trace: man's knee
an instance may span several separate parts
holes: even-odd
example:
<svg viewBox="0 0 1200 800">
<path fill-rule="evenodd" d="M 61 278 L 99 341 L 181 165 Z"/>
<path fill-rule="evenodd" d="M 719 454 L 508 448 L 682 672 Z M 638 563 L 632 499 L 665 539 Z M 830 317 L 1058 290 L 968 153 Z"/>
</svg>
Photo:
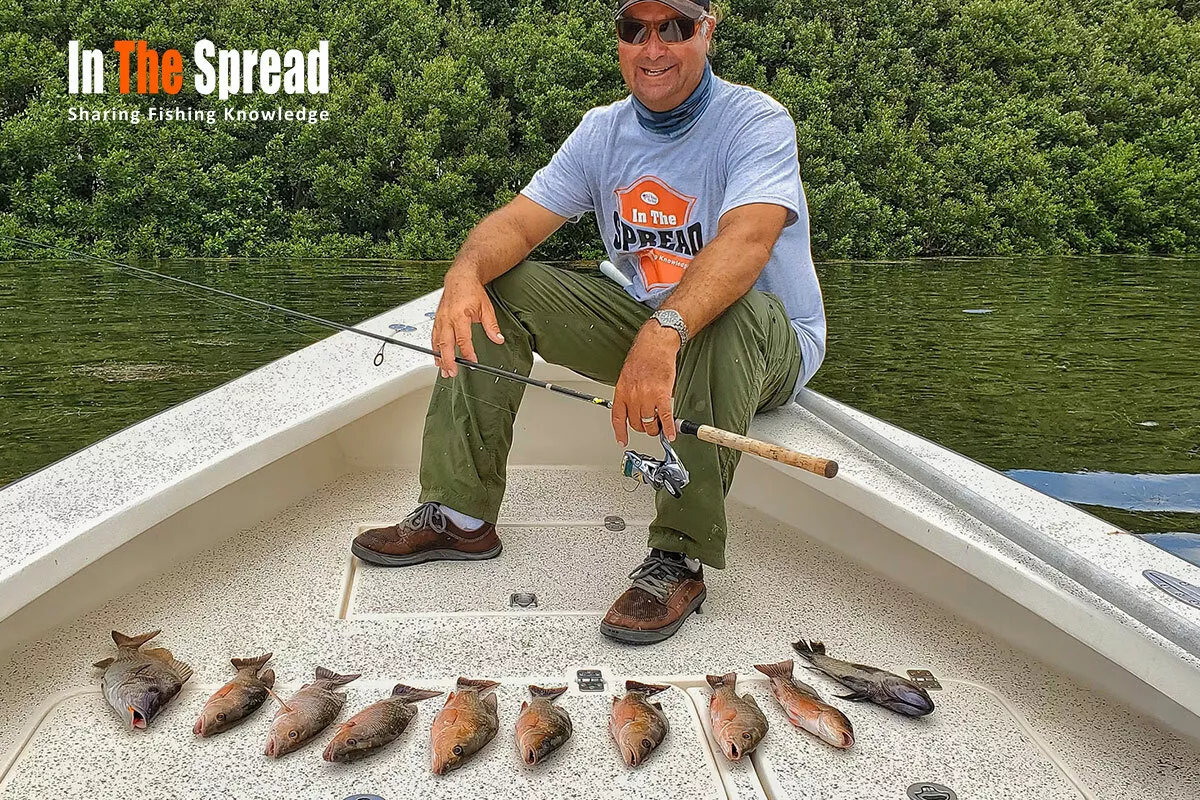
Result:
<svg viewBox="0 0 1200 800">
<path fill-rule="evenodd" d="M 538 287 L 543 287 L 552 267 L 536 261 L 524 260 L 492 281 L 487 288 L 492 297 L 510 307 L 522 307 L 525 298 L 542 294 Z"/>
</svg>

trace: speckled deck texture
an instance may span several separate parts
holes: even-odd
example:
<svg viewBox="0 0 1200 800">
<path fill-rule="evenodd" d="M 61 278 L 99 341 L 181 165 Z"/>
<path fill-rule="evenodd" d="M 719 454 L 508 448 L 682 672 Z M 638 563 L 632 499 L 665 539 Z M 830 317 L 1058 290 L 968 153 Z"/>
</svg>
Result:
<svg viewBox="0 0 1200 800">
<path fill-rule="evenodd" d="M 412 507 L 416 476 L 405 471 L 350 473 L 243 535 L 163 573 L 159 578 L 25 647 L 0 667 L 0 767 L 47 712 L 49 716 L 0 785 L 2 799 L 44 797 L 33 782 L 105 789 L 71 796 L 117 798 L 228 796 L 255 800 L 340 798 L 372 789 L 392 764 L 415 764 L 411 782 L 383 797 L 457 796 L 493 798 L 631 796 L 634 791 L 658 798 L 722 796 L 703 769 L 701 783 L 682 784 L 670 758 L 652 759 L 634 773 L 626 772 L 607 740 L 583 738 L 556 756 L 554 778 L 524 773 L 507 732 L 490 745 L 486 757 L 497 761 L 439 782 L 425 771 L 426 757 L 416 758 L 438 701 L 429 701 L 387 760 L 343 770 L 320 762 L 318 743 L 277 763 L 260 755 L 266 716 L 211 742 L 195 742 L 190 725 L 207 692 L 230 678 L 229 657 L 275 651 L 274 667 L 286 688 L 303 683 L 318 663 L 340 672 L 363 672 L 361 683 L 351 685 L 353 707 L 376 697 L 394 682 L 445 683 L 459 674 L 504 680 L 503 725 L 511 726 L 521 687 L 533 676 L 569 675 L 579 667 L 602 666 L 612 675 L 673 676 L 683 685 L 697 686 L 705 673 L 735 670 L 749 680 L 753 664 L 791 657 L 789 643 L 801 635 L 823 638 L 833 654 L 894 670 L 927 667 L 944 679 L 974 682 L 997 693 L 1021 715 L 1063 768 L 1046 768 L 1031 737 L 1004 720 L 988 697 L 964 690 L 960 702 L 945 695 L 935 725 L 963 733 L 911 757 L 923 765 L 952 764 L 984 782 L 998 746 L 1022 775 L 1061 789 L 1061 775 L 1075 775 L 1092 798 L 1188 798 L 1200 796 L 1200 760 L 1195 749 L 1126 710 L 966 627 L 953 617 L 744 506 L 730 503 L 730 569 L 709 571 L 706 610 L 661 646 L 622 647 L 600 636 L 594 606 L 577 613 L 497 613 L 442 616 L 403 612 L 417 607 L 401 585 L 426 580 L 419 566 L 372 576 L 393 614 L 339 620 L 350 539 L 363 521 L 396 519 Z M 531 589 L 557 598 L 563 585 L 578 589 L 581 604 L 591 606 L 602 595 L 589 584 L 621 585 L 646 543 L 638 496 L 608 493 L 609 476 L 519 468 L 502 519 L 524 529 L 500 557 L 512 574 L 524 574 Z M 96 688 L 99 676 L 90 663 L 111 653 L 110 629 L 133 633 L 162 627 L 158 641 L 196 669 L 186 692 L 147 734 L 124 732 L 97 692 L 87 691 L 48 710 L 51 698 L 64 690 Z M 900 742 L 926 747 L 886 712 L 855 706 L 847 710 L 863 729 L 853 774 L 840 776 L 847 790 L 879 785 L 878 797 L 895 797 Z M 780 786 L 801 786 L 819 760 L 803 760 L 814 744 L 773 716 L 776 728 L 765 750 Z M 549 569 L 564 549 L 588 548 L 571 537 L 602 528 L 602 512 L 621 507 L 632 521 L 624 532 L 607 534 L 585 572 Z M 447 599 L 479 583 L 478 564 L 461 564 L 434 593 Z M 959 797 L 1050 796 L 1013 794 L 1010 781 Z M 754 785 L 727 780 L 725 797 L 753 796 Z M 539 519 L 570 515 L 569 525 L 530 526 Z M 596 485 L 592 499 L 576 502 L 573 487 Z M 154 794 L 156 786 L 188 787 L 175 794 Z"/>
</svg>

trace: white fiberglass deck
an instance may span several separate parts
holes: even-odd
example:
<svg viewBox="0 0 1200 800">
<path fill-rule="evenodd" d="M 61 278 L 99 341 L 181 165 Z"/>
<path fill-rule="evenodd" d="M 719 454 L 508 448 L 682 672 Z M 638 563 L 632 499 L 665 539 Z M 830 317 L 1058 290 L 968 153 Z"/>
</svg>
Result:
<svg viewBox="0 0 1200 800">
<path fill-rule="evenodd" d="M 0 798 L 32 798 L 71 785 L 75 796 L 151 799 L 206 795 L 239 798 L 342 798 L 361 791 L 390 798 L 430 796 L 759 798 L 764 778 L 772 798 L 901 798 L 908 784 L 929 779 L 958 788 L 962 797 L 1192 797 L 1200 792 L 1195 750 L 1113 703 L 974 631 L 943 611 L 747 507 L 731 503 L 730 569 L 710 572 L 706 610 L 665 644 L 642 648 L 614 645 L 596 631 L 606 596 L 594 586 L 624 583 L 618 577 L 642 555 L 647 491 L 627 495 L 609 471 L 515 469 L 505 518 L 518 524 L 501 557 L 487 564 L 428 565 L 400 570 L 349 569 L 346 549 L 361 520 L 394 518 L 414 502 L 416 483 L 409 471 L 361 471 L 344 476 L 259 526 L 207 551 L 20 651 L 4 669 L 0 748 L 21 751 L 0 784 Z M 319 754 L 332 731 L 276 763 L 261 754 L 269 711 L 210 741 L 193 738 L 190 725 L 208 693 L 230 677 L 229 658 L 271 650 L 285 693 L 305 681 L 318 663 L 341 672 L 360 672 L 343 719 L 399 681 L 445 688 L 458 674 L 503 680 L 500 735 L 473 763 L 441 779 L 428 770 L 428 727 L 441 700 L 426 700 L 408 733 L 376 758 L 349 767 L 323 763 Z M 788 725 L 751 665 L 792 657 L 789 643 L 802 634 L 824 638 L 831 653 L 893 669 L 929 668 L 946 683 L 933 716 L 912 721 L 878 708 L 839 702 L 858 729 L 858 742 L 847 754 L 835 751 Z M 98 693 L 90 662 L 110 652 L 109 629 L 133 632 L 162 627 L 161 641 L 197 671 L 186 691 L 146 732 L 125 730 Z M 574 741 L 539 770 L 525 769 L 516 755 L 511 733 L 526 682 L 573 680 L 575 668 L 602 667 L 609 687 L 601 696 L 572 690 L 564 702 L 577 721 Z M 707 712 L 703 673 L 737 670 L 773 724 L 755 763 L 729 767 L 697 731 L 696 721 Z M 612 687 L 629 675 L 676 684 L 665 705 L 673 723 L 667 746 L 636 771 L 625 769 L 604 727 Z M 505 611 L 508 589 L 535 592 L 549 601 L 542 611 Z M 629 527 L 619 534 L 603 529 L 604 512 L 623 514 Z M 808 672 L 806 678 L 829 697 L 838 687 Z M 443 599 L 455 615 L 430 614 Z M 592 487 L 582 501 L 573 488 Z"/>
</svg>

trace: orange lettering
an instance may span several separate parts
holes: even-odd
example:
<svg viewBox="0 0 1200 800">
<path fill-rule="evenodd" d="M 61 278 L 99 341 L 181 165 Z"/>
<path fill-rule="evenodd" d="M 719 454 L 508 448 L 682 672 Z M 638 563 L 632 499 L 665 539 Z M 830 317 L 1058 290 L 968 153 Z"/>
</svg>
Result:
<svg viewBox="0 0 1200 800">
<path fill-rule="evenodd" d="M 147 94 L 147 84 L 149 84 L 149 93 L 158 93 L 158 77 L 159 61 L 157 51 L 153 49 L 147 48 L 145 39 L 137 42 L 138 64 L 138 94 Z"/>
<path fill-rule="evenodd" d="M 174 49 L 169 49 L 163 54 L 162 65 L 162 82 L 164 90 L 169 94 L 174 95 L 180 92 L 183 86 L 182 71 L 182 57 L 179 51 Z"/>
<path fill-rule="evenodd" d="M 130 57 L 136 45 L 135 41 L 127 40 L 118 40 L 114 42 L 114 49 L 119 55 L 119 64 L 118 68 L 119 82 L 119 92 L 127 95 L 130 91 Z"/>
</svg>

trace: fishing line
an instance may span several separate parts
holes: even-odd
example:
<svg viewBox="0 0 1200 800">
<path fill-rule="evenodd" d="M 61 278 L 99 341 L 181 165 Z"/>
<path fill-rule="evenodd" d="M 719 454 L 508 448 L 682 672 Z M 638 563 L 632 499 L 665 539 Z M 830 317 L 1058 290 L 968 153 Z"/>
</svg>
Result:
<svg viewBox="0 0 1200 800">
<path fill-rule="evenodd" d="M 154 278 L 181 286 L 244 302 L 336 330 L 353 333 L 437 358 L 442 358 L 437 351 L 411 343 L 244 295 L 99 256 L 19 237 L 0 235 L 0 239 L 23 245 L 61 252 L 82 259 L 107 264 L 147 279 Z M 800 468 L 828 478 L 834 477 L 838 471 L 836 462 L 799 453 L 780 446 L 681 418 L 677 423 L 677 431 L 710 443 L 745 452 Z M 660 427 L 659 438 L 666 453 L 666 459 L 658 460 L 626 450 L 625 473 L 658 488 L 663 488 L 662 482 L 678 478 L 686 483 L 686 475 Z M 541 388 L 598 406 L 612 409 L 612 401 L 573 389 L 476 362 L 454 355 L 451 360 L 463 367 L 505 379 Z M 676 464 L 680 467 L 677 475 L 669 468 Z"/>
</svg>

